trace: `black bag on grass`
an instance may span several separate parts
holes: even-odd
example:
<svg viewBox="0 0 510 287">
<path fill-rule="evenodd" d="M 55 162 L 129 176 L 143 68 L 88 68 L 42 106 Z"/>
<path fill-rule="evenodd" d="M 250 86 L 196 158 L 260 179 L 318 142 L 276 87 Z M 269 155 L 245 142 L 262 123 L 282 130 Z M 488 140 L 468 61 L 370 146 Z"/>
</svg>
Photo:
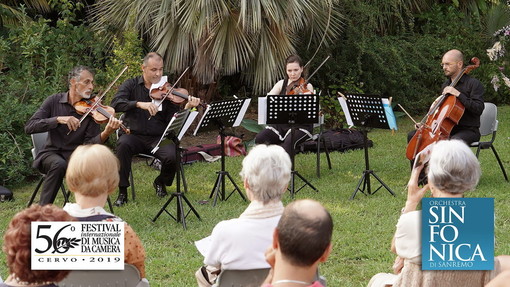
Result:
<svg viewBox="0 0 510 287">
<path fill-rule="evenodd" d="M 363 138 L 363 134 L 359 131 L 352 129 L 332 129 L 326 131 L 322 134 L 323 140 L 329 151 L 341 151 L 341 152 L 353 149 L 362 149 L 364 146 Z M 368 147 L 372 147 L 373 145 L 372 141 L 368 139 L 367 143 Z"/>
<path fill-rule="evenodd" d="M 12 191 L 11 191 L 6 188 L 2 186 L 0 186 L 0 202 L 11 201 L 15 200 L 14 199 Z"/>
</svg>

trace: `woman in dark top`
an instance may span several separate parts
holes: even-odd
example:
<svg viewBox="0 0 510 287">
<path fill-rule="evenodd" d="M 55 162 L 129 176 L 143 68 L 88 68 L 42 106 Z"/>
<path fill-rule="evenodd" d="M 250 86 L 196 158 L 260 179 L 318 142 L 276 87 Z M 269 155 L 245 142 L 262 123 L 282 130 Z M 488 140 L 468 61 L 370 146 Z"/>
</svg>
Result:
<svg viewBox="0 0 510 287">
<path fill-rule="evenodd" d="M 280 124 L 276 125 L 268 125 L 264 130 L 257 134 L 255 140 L 256 144 L 276 144 L 282 146 L 290 155 L 292 144 L 296 145 L 297 144 L 303 142 L 312 136 L 312 125 L 294 125 L 294 134 L 291 141 L 291 126 L 287 124 Z M 269 95 L 303 94 L 313 94 L 313 86 L 305 81 L 303 77 L 304 66 L 301 58 L 296 55 L 291 55 L 286 60 L 286 68 L 287 78 L 281 80 L 277 82 L 268 94 Z"/>
</svg>

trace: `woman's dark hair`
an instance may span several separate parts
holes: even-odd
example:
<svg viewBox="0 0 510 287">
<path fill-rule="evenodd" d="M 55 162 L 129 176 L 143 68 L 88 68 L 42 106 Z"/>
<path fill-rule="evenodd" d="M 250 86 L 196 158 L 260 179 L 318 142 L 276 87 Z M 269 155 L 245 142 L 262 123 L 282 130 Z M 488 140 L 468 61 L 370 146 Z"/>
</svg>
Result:
<svg viewBox="0 0 510 287">
<path fill-rule="evenodd" d="M 300 67 L 303 67 L 304 65 L 302 59 L 297 55 L 294 54 L 289 56 L 286 59 L 286 64 L 294 63 L 298 63 Z"/>
</svg>

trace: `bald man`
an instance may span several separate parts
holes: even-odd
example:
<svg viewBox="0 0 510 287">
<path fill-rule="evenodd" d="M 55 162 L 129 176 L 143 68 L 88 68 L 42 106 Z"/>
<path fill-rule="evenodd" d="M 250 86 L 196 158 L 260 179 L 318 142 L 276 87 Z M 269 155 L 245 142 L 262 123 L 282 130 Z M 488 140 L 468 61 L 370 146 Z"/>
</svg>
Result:
<svg viewBox="0 0 510 287">
<path fill-rule="evenodd" d="M 273 234 L 273 241 L 272 245 L 266 252 L 266 259 L 272 268 L 262 287 L 283 286 L 298 286 L 319 287 L 324 286 L 318 281 L 314 281 L 316 277 L 319 263 L 326 261 L 332 249 L 331 241 L 333 226 L 332 218 L 328 211 L 318 202 L 313 200 L 297 200 L 288 205 L 285 209 Z"/>
<path fill-rule="evenodd" d="M 447 79 L 443 84 L 441 89 L 443 94 L 457 97 L 457 99 L 464 105 L 465 110 L 458 124 L 452 130 L 450 134 L 450 139 L 459 139 L 463 141 L 468 145 L 474 142 L 479 141 L 480 137 L 479 126 L 480 128 L 480 117 L 484 109 L 484 99 L 483 101 L 484 88 L 480 81 L 465 74 L 460 79 L 454 87 L 450 86 L 453 80 L 461 73 L 464 66 L 464 57 L 461 51 L 454 49 L 445 53 L 442 58 L 441 66 Z M 413 137 L 416 131 L 413 131 L 408 134 L 408 142 Z"/>
</svg>

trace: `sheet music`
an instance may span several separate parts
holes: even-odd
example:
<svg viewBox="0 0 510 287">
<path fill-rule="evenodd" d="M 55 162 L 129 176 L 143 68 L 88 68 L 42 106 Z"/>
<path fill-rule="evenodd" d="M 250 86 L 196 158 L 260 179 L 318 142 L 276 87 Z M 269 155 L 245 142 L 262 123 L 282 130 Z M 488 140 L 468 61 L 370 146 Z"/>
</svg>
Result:
<svg viewBox="0 0 510 287">
<path fill-rule="evenodd" d="M 259 97 L 258 100 L 258 124 L 266 124 L 267 110 L 267 97 Z"/>
<path fill-rule="evenodd" d="M 217 128 L 219 124 L 225 127 L 234 127 L 240 125 L 248 107 L 251 101 L 250 99 L 236 99 L 232 100 L 224 100 L 212 103 L 208 105 L 194 133 L 195 136 L 199 130 L 204 130 Z"/>
<path fill-rule="evenodd" d="M 354 126 L 351 115 L 350 115 L 346 100 L 344 97 L 338 97 L 339 102 L 346 118 L 347 124 L 350 126 Z"/>
<path fill-rule="evenodd" d="M 194 110 L 195 111 L 191 111 L 186 120 L 178 136 L 178 140 L 180 141 L 183 137 L 185 133 L 198 115 L 199 114 L 198 111 Z"/>
<path fill-rule="evenodd" d="M 162 76 L 160 81 L 156 84 L 152 84 L 150 89 L 149 90 L 149 96 L 153 89 L 156 89 L 162 86 L 166 83 L 167 83 L 167 76 Z M 158 111 L 162 111 L 163 105 L 162 107 L 161 102 L 164 100 L 158 100 L 152 99 L 152 103 L 156 105 L 158 107 Z"/>
<path fill-rule="evenodd" d="M 389 128 L 393 130 L 398 130 L 396 122 L 396 119 L 391 106 L 388 98 L 382 98 L 382 101 L 385 112 L 386 117 L 388 121 Z"/>
<path fill-rule="evenodd" d="M 179 123 L 175 122 L 179 120 L 184 123 L 181 125 L 179 133 L 177 137 L 179 141 L 181 140 L 185 133 L 196 117 L 197 117 L 198 113 L 197 111 L 189 111 L 185 110 L 174 114 L 174 115 L 167 126 L 156 146 L 151 152 L 153 154 L 158 150 L 161 143 L 168 135 L 170 129 L 174 123 L 177 124 Z M 187 118 L 180 118 L 178 117 L 183 117 L 187 114 Z"/>
<path fill-rule="evenodd" d="M 194 132 L 193 134 L 195 137 L 197 133 L 200 126 L 202 126 L 202 124 L 203 120 L 207 117 L 206 116 L 210 110 L 211 109 L 211 105 L 207 105 L 207 107 L 202 116 L 197 127 Z"/>
<path fill-rule="evenodd" d="M 249 105 L 251 101 L 251 99 L 244 99 L 244 101 L 243 106 L 242 106 L 237 118 L 233 125 L 233 127 L 239 126 L 241 123 L 243 119 Z M 238 101 L 243 101 L 242 99 Z"/>
</svg>

